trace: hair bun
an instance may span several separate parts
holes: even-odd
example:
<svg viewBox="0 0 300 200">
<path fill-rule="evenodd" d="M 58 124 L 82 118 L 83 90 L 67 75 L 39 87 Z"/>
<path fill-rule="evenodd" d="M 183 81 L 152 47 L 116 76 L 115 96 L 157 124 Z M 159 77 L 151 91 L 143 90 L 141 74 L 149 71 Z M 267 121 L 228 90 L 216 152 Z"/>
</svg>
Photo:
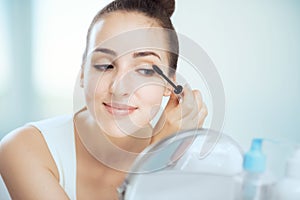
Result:
<svg viewBox="0 0 300 200">
<path fill-rule="evenodd" d="M 152 0 L 155 2 L 159 5 L 164 8 L 168 16 L 171 17 L 173 14 L 175 10 L 175 0 Z"/>
</svg>

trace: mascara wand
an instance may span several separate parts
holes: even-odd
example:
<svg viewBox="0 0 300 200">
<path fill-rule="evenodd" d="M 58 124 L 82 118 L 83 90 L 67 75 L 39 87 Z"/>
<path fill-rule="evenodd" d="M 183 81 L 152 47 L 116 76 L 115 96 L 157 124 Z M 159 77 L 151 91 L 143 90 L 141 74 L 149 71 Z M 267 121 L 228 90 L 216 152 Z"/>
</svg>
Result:
<svg viewBox="0 0 300 200">
<path fill-rule="evenodd" d="M 154 65 L 152 67 L 156 73 L 160 75 L 173 87 L 174 87 L 174 93 L 176 94 L 180 94 L 182 92 L 183 88 L 181 85 L 175 85 L 163 72 L 158 66 Z"/>
</svg>

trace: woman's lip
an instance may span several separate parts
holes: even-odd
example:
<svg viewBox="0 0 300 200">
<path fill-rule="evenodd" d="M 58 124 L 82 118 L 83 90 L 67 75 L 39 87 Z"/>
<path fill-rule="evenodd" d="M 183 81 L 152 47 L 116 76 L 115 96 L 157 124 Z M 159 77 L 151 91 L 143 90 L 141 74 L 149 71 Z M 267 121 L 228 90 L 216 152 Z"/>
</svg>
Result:
<svg viewBox="0 0 300 200">
<path fill-rule="evenodd" d="M 137 108 L 138 107 L 129 106 L 125 104 L 108 103 L 103 103 L 103 104 L 108 112 L 113 115 L 118 116 L 125 116 L 130 114 L 134 112 Z"/>
<path fill-rule="evenodd" d="M 137 107 L 131 106 L 125 104 L 113 103 L 103 103 L 104 105 L 110 107 L 114 109 L 125 110 L 133 110 L 137 109 Z"/>
</svg>

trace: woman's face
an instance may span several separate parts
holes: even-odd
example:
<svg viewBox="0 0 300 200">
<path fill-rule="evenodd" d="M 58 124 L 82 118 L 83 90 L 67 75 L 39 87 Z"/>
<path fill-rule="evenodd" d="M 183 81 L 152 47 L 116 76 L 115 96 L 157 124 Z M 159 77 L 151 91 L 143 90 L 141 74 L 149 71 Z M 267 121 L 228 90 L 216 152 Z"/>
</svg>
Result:
<svg viewBox="0 0 300 200">
<path fill-rule="evenodd" d="M 100 127 L 104 131 L 111 136 L 120 137 L 133 134 L 140 129 L 146 127 L 160 108 L 162 97 L 170 94 L 170 91 L 161 77 L 153 71 L 152 66 L 154 64 L 161 67 L 165 74 L 168 74 L 168 67 L 167 44 L 163 33 L 150 30 L 160 28 L 159 24 L 154 20 L 141 14 L 132 12 L 121 12 L 117 11 L 104 16 L 96 23 L 91 32 L 90 39 L 88 42 L 88 55 L 82 71 L 82 83 L 84 88 L 87 107 L 90 114 Z M 152 48 L 154 43 L 155 48 Z"/>
</svg>

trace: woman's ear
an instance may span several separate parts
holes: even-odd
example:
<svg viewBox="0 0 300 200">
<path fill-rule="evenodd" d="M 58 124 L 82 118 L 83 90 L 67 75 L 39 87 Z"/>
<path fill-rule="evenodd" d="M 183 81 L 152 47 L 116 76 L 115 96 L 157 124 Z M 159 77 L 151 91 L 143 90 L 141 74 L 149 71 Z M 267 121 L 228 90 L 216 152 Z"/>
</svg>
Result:
<svg viewBox="0 0 300 200">
<path fill-rule="evenodd" d="M 84 86 L 84 66 L 81 66 L 81 69 L 80 74 L 81 72 L 80 77 L 80 87 L 83 88 Z"/>
</svg>

